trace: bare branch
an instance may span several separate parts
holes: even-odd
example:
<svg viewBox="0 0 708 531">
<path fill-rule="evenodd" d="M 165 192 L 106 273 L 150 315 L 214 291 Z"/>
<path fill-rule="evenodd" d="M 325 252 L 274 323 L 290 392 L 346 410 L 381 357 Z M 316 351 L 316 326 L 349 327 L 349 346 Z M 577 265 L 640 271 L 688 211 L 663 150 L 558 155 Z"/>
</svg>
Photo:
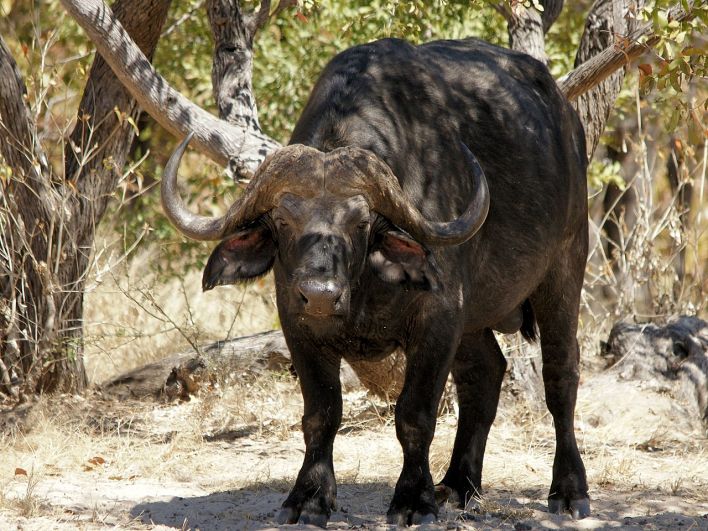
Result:
<svg viewBox="0 0 708 531">
<path fill-rule="evenodd" d="M 610 75 L 644 53 L 658 42 L 661 38 L 655 34 L 652 23 L 645 23 L 623 39 L 616 40 L 614 44 L 578 67 L 558 80 L 559 87 L 566 96 L 571 101 L 600 83 Z M 693 9 L 686 11 L 680 6 L 675 6 L 668 11 L 668 20 L 684 21 L 694 17 Z M 644 42 L 639 42 L 642 37 L 648 37 Z"/>
<path fill-rule="evenodd" d="M 250 16 L 247 22 L 247 27 L 252 39 L 255 35 L 257 31 L 264 27 L 268 21 L 270 16 L 270 8 L 271 4 L 270 0 L 262 0 L 259 9 Z"/>
<path fill-rule="evenodd" d="M 278 5 L 274 11 L 273 16 L 276 17 L 283 11 L 287 9 L 298 5 L 298 0 L 280 0 Z"/>
<path fill-rule="evenodd" d="M 503 1 L 498 2 L 493 0 L 488 0 L 488 2 L 494 10 L 501 14 L 508 23 L 510 19 L 513 15 L 511 11 L 510 6 L 507 2 Z"/>
<path fill-rule="evenodd" d="M 541 3 L 544 8 L 542 15 L 544 33 L 547 33 L 560 14 L 563 8 L 564 0 L 542 0 Z"/>
<path fill-rule="evenodd" d="M 259 9 L 255 12 L 245 17 L 247 28 L 251 38 L 253 40 L 258 31 L 266 25 L 271 17 L 276 17 L 284 10 L 298 4 L 298 0 L 280 0 L 275 10 L 271 13 L 271 0 L 262 0 Z"/>
<path fill-rule="evenodd" d="M 616 43 L 558 80 L 559 87 L 569 100 L 574 100 L 600 83 L 613 73 L 644 53 L 659 41 L 659 36 L 652 36 L 644 42 L 640 42 L 631 38 L 623 42 Z M 641 33 L 637 38 L 645 34 Z"/>
<path fill-rule="evenodd" d="M 179 138 L 183 138 L 189 132 L 195 132 L 195 145 L 204 153 L 218 163 L 226 165 L 236 174 L 242 169 L 252 172 L 260 163 L 266 154 L 277 146 L 276 142 L 264 135 L 260 136 L 219 119 L 197 106 L 172 87 L 158 73 L 132 40 L 110 9 L 100 0 L 61 0 L 63 5 L 87 33 L 116 75 L 137 101 L 159 124 Z"/>
</svg>

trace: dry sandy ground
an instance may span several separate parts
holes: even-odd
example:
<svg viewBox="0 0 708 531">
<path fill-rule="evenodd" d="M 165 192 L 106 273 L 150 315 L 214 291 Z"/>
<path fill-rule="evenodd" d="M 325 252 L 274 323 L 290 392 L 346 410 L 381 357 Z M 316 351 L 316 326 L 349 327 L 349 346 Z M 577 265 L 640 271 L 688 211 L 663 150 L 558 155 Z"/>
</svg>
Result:
<svg viewBox="0 0 708 531">
<path fill-rule="evenodd" d="M 288 375 L 266 375 L 236 378 L 233 384 L 182 404 L 121 404 L 68 397 L 39 404 L 30 415 L 31 430 L 4 437 L 0 452 L 0 529 L 194 529 L 211 530 L 275 528 L 274 518 L 300 465 L 304 448 L 298 424 L 301 405 L 297 383 Z M 708 529 L 708 447 L 701 428 L 686 421 L 683 409 L 664 389 L 620 381 L 609 371 L 583 381 L 578 406 L 578 434 L 588 472 L 594 511 L 592 518 L 574 522 L 569 516 L 552 516 L 545 512 L 554 443 L 549 416 L 506 398 L 490 436 L 485 466 L 486 495 L 479 506 L 464 511 L 451 506 L 442 506 L 439 522 L 429 529 L 598 529 L 616 527 L 631 529 Z M 335 464 L 339 485 L 338 509 L 332 516 L 329 528 L 386 528 L 384 516 L 402 460 L 387 405 L 373 402 L 362 390 L 346 394 L 345 421 L 335 444 Z M 454 436 L 455 414 L 452 410 L 440 417 L 432 452 L 432 467 L 436 478 L 442 477 Z"/>
<path fill-rule="evenodd" d="M 304 445 L 299 426 L 302 405 L 298 385 L 289 374 L 231 374 L 220 388 L 184 404 L 114 403 L 97 396 L 46 398 L 32 409 L 26 421 L 30 429 L 0 432 L 0 530 L 101 529 L 182 529 L 221 530 L 270 528 L 302 461 Z M 488 444 L 484 473 L 485 497 L 476 508 L 441 507 L 439 522 L 430 529 L 598 529 L 623 526 L 629 529 L 708 529 L 708 445 L 703 427 L 687 421 L 688 414 L 667 388 L 655 383 L 622 382 L 612 373 L 586 369 L 577 407 L 577 435 L 586 461 L 594 516 L 576 523 L 567 516 L 552 516 L 545 512 L 554 446 L 550 416 L 505 394 Z M 154 257 L 149 251 L 117 276 L 99 267 L 87 300 L 88 371 L 95 382 L 184 348 L 188 340 L 197 343 L 269 329 L 276 323 L 271 286 L 265 284 L 200 293 L 199 272 L 166 282 L 157 280 L 147 266 Z M 339 484 L 338 509 L 332 516 L 329 528 L 382 528 L 402 460 L 389 405 L 374 401 L 363 391 L 352 391 L 345 396 L 345 419 L 335 444 L 335 467 Z M 446 411 L 440 418 L 430 458 L 435 480 L 443 476 L 454 437 L 455 410 Z M 0 428 L 11 419 L 0 417 Z"/>
</svg>

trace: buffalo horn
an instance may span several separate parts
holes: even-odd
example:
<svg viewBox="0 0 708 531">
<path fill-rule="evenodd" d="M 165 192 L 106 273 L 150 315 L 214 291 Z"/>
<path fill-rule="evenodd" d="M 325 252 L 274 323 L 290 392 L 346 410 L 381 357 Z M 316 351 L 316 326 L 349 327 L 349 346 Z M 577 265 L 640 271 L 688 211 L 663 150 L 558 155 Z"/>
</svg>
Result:
<svg viewBox="0 0 708 531">
<path fill-rule="evenodd" d="M 161 189 L 162 204 L 166 214 L 172 223 L 180 232 L 193 239 L 207 241 L 220 240 L 238 230 L 241 226 L 255 221 L 258 217 L 272 209 L 277 198 L 283 192 L 306 193 L 311 186 L 309 177 L 313 175 L 322 175 L 324 155 L 313 148 L 301 145 L 292 145 L 281 148 L 269 155 L 259 167 L 239 200 L 233 203 L 226 214 L 221 217 L 208 217 L 197 215 L 189 211 L 180 198 L 176 188 L 177 172 L 181 158 L 193 134 L 191 132 L 179 145 L 171 156 L 166 166 Z"/>
<path fill-rule="evenodd" d="M 464 213 L 456 219 L 448 222 L 440 222 L 427 220 L 418 209 L 405 195 L 392 171 L 372 154 L 364 171 L 369 173 L 373 186 L 370 194 L 374 209 L 422 243 L 434 246 L 458 245 L 470 239 L 481 227 L 487 217 L 490 201 L 488 186 L 484 173 L 477 160 L 464 143 L 460 144 L 473 180 L 472 186 L 476 193 Z"/>
<path fill-rule="evenodd" d="M 174 151 L 166 165 L 161 185 L 161 199 L 164 211 L 171 222 L 180 232 L 192 239 L 204 241 L 212 241 L 221 239 L 224 235 L 224 230 L 226 222 L 226 217 L 207 217 L 195 214 L 189 211 L 182 201 L 177 190 L 177 172 L 182 157 L 194 133 L 190 132 Z"/>
</svg>

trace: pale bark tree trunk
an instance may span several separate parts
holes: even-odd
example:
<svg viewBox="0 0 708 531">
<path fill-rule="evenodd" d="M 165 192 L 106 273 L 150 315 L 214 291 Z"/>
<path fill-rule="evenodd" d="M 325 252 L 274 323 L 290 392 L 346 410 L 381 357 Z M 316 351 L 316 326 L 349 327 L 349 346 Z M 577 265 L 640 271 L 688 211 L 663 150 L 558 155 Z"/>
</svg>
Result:
<svg viewBox="0 0 708 531">
<path fill-rule="evenodd" d="M 219 111 L 220 118 L 241 129 L 246 138 L 260 139 L 262 144 L 255 149 L 244 150 L 229 159 L 229 165 L 227 170 L 232 177 L 248 177 L 267 155 L 279 147 L 278 143 L 263 133 L 259 122 L 256 101 L 252 88 L 253 44 L 256 34 L 267 22 L 270 16 L 270 1 L 264 1 L 257 12 L 245 15 L 243 14 L 238 0 L 208 0 L 207 5 L 207 12 L 214 40 L 212 79 L 213 91 Z M 274 12 L 274 16 L 284 9 L 297 4 L 296 0 L 281 0 Z"/>
<path fill-rule="evenodd" d="M 548 60 L 545 50 L 545 35 L 559 15 L 563 7 L 563 0 L 545 0 L 540 3 L 544 8 L 542 12 L 532 7 L 525 7 L 522 2 L 513 1 L 508 4 L 500 4 L 498 10 L 506 17 L 510 48 L 527 54 L 548 65 Z"/>
</svg>

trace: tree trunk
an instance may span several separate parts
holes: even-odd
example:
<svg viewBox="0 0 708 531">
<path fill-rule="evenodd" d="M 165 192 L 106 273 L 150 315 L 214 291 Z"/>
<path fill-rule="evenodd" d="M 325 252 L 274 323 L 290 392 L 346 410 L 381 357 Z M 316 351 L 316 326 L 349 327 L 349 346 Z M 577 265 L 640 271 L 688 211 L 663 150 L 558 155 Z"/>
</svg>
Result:
<svg viewBox="0 0 708 531">
<path fill-rule="evenodd" d="M 643 0 L 596 0 L 587 18 L 583 35 L 575 60 L 575 68 L 609 48 L 624 41 L 635 29 L 627 15 L 630 9 L 635 10 L 642 8 Z M 590 90 L 581 95 L 573 103 L 585 128 L 588 158 L 591 158 L 599 142 L 611 110 L 621 89 L 626 71 L 626 65 L 615 71 Z"/>
<path fill-rule="evenodd" d="M 563 0 L 544 0 L 540 3 L 544 8 L 542 12 L 533 7 L 525 7 L 522 2 L 512 2 L 499 8 L 507 21 L 510 49 L 521 51 L 548 65 L 548 60 L 545 50 L 545 35 L 557 18 L 563 7 Z"/>
<path fill-rule="evenodd" d="M 47 253 L 47 231 L 56 216 L 62 214 L 60 196 L 52 185 L 50 169 L 43 151 L 38 142 L 34 123 L 24 99 L 26 88 L 18 68 L 5 42 L 0 35 L 0 149 L 9 170 L 4 171 L 5 179 L 0 180 L 2 191 L 0 207 L 0 335 L 0 390 L 18 399 L 25 386 L 34 387 L 40 376 L 43 357 L 40 353 L 53 347 L 55 334 L 56 304 L 53 296 L 52 271 Z M 82 368 L 78 367 L 71 377 L 81 386 Z"/>
<path fill-rule="evenodd" d="M 279 147 L 278 143 L 263 133 L 259 123 L 256 102 L 252 88 L 253 44 L 256 33 L 268 20 L 270 2 L 263 2 L 258 12 L 246 17 L 242 14 L 238 0 L 208 0 L 207 5 L 207 12 L 214 40 L 212 79 L 213 91 L 222 119 L 242 129 L 247 138 L 258 138 L 263 141 L 258 149 L 243 153 L 237 158 L 230 158 L 228 170 L 232 177 L 248 177 L 254 168 L 258 166 L 267 155 Z"/>
<path fill-rule="evenodd" d="M 130 122 L 136 123 L 139 111 L 135 101 L 99 55 L 94 61 L 78 112 L 77 123 L 65 147 L 64 178 L 54 175 L 42 152 L 30 113 L 23 99 L 24 84 L 6 45 L 0 39 L 1 96 L 0 111 L 3 158 L 13 171 L 13 177 L 3 182 L 0 221 L 3 227 L 0 244 L 7 258 L 0 267 L 0 378 L 0 392 L 16 397 L 39 392 L 80 392 L 87 384 L 83 360 L 82 318 L 84 284 L 88 273 L 96 226 L 103 215 L 111 194 L 118 184 L 134 132 Z M 145 55 L 153 55 L 171 0 L 118 0 L 115 5 L 116 14 Z"/>
<path fill-rule="evenodd" d="M 277 146 L 277 142 L 252 128 L 246 130 L 227 121 L 218 118 L 201 108 L 173 88 L 163 77 L 159 75 L 119 21 L 101 0 L 61 0 L 62 4 L 86 32 L 121 82 L 133 96 L 144 111 L 148 112 L 160 125 L 182 140 L 189 132 L 194 133 L 193 145 L 214 161 L 225 166 L 232 177 L 252 174 L 269 152 Z M 260 27 L 263 18 L 269 11 L 270 2 L 265 0 L 261 3 L 266 9 L 255 14 L 256 28 Z M 236 1 L 215 2 L 210 5 L 222 4 L 227 13 L 239 12 Z M 229 49 L 229 44 L 224 41 L 224 52 L 234 55 L 237 64 L 240 59 L 236 50 Z M 275 14 L 292 3 L 287 0 L 281 0 Z M 235 25 L 236 21 L 222 21 L 227 27 Z M 226 80 L 225 87 L 232 86 L 231 80 Z M 235 71 L 231 69 L 224 69 L 224 73 Z M 221 30 L 217 30 L 214 35 L 221 35 Z M 250 29 L 251 35 L 256 29 Z M 224 100 L 218 96 L 216 100 Z"/>
</svg>

